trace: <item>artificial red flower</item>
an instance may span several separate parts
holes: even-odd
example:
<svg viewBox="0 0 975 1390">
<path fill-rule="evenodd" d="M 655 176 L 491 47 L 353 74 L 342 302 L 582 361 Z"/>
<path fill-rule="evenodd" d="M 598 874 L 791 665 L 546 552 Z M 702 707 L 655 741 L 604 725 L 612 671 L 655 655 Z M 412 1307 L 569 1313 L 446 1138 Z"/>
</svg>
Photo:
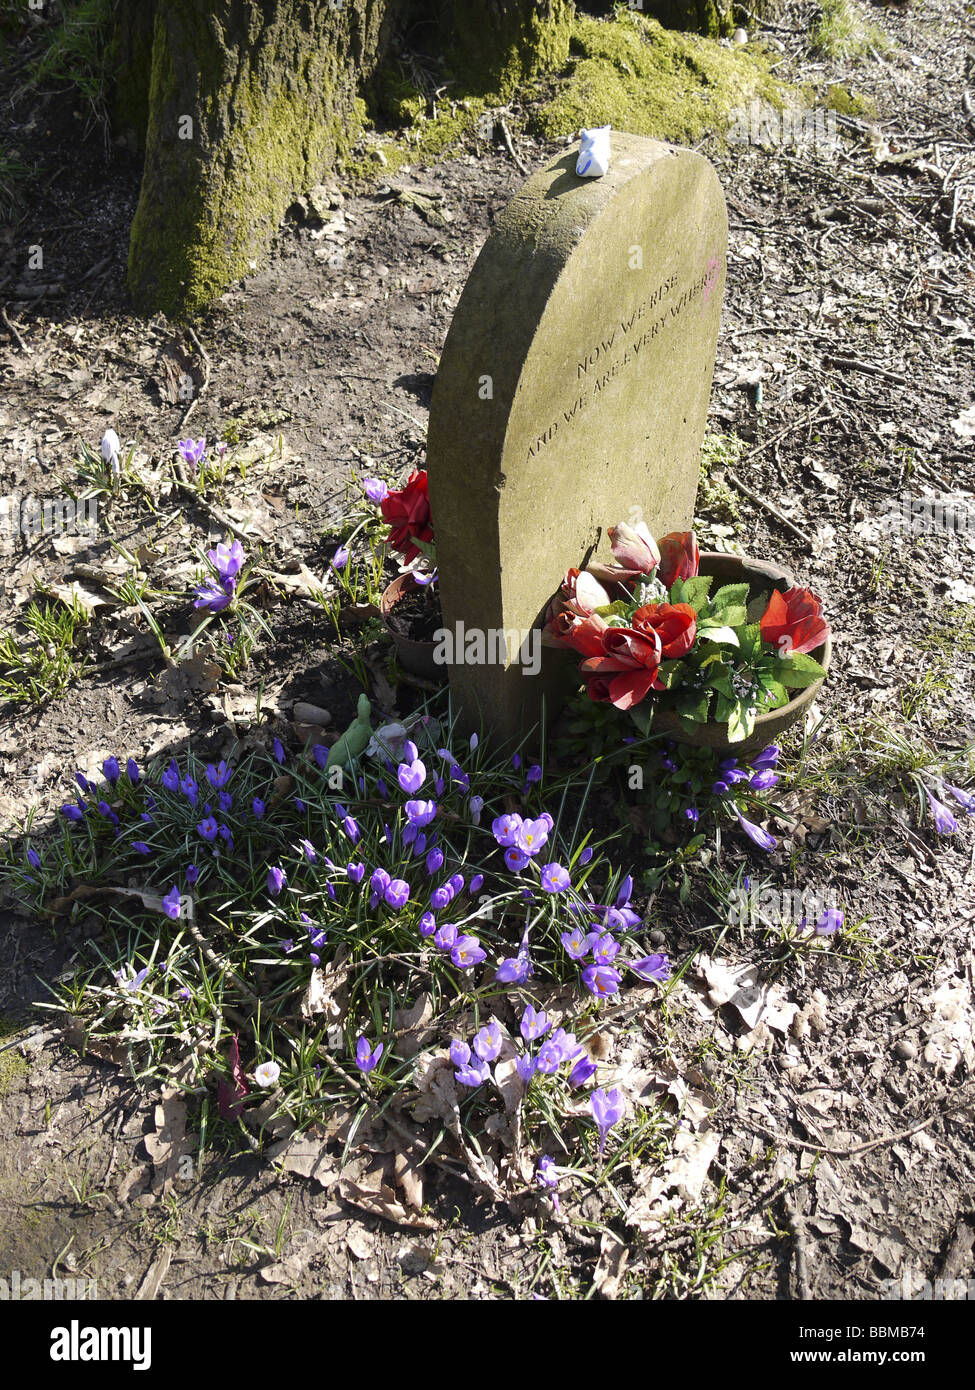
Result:
<svg viewBox="0 0 975 1390">
<path fill-rule="evenodd" d="M 669 533 L 659 540 L 660 564 L 656 576 L 668 591 L 678 578 L 683 580 L 698 575 L 700 554 L 698 545 L 692 531 Z"/>
<path fill-rule="evenodd" d="M 550 615 L 543 632 L 543 642 L 547 645 L 572 648 L 587 657 L 600 655 L 603 651 L 602 637 L 607 628 L 606 620 L 593 613 L 583 617 L 565 608 Z"/>
<path fill-rule="evenodd" d="M 655 631 L 641 632 L 626 628 L 612 627 L 602 633 L 601 643 L 603 655 L 592 656 L 581 663 L 580 672 L 587 681 L 587 692 L 593 700 L 610 702 L 619 709 L 628 710 L 645 698 L 656 682 L 661 656 L 660 638 Z"/>
<path fill-rule="evenodd" d="M 624 522 L 620 522 L 617 526 L 608 528 L 613 555 L 625 574 L 634 575 L 651 573 L 659 561 L 659 551 L 652 535 L 644 522 L 638 522 L 635 528 L 631 528 Z"/>
<path fill-rule="evenodd" d="M 776 647 L 781 655 L 811 652 L 823 644 L 830 631 L 828 623 L 824 620 L 821 601 L 811 590 L 795 586 L 784 592 L 773 590 L 768 606 L 760 621 L 761 638 Z"/>
<path fill-rule="evenodd" d="M 690 651 L 696 639 L 696 612 L 690 604 L 671 604 L 662 602 L 645 605 L 636 610 L 631 621 L 634 629 L 641 633 L 656 632 L 660 641 L 662 659 L 674 659 L 682 657 Z"/>
<path fill-rule="evenodd" d="M 432 527 L 427 475 L 425 469 L 412 473 L 402 490 L 389 492 L 380 504 L 383 517 L 391 526 L 387 541 L 388 545 L 402 554 L 405 562 L 410 563 L 419 557 L 422 552 L 414 543 L 414 538 L 428 544 L 433 541 L 434 532 Z"/>
</svg>

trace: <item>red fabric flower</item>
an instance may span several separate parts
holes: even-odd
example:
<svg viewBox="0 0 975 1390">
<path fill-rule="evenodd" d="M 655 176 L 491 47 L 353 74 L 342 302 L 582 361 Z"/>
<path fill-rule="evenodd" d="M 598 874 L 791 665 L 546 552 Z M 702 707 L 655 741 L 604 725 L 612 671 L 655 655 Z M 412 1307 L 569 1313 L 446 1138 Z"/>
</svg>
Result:
<svg viewBox="0 0 975 1390">
<path fill-rule="evenodd" d="M 781 655 L 793 653 L 809 653 L 822 645 L 829 633 L 829 626 L 823 617 L 821 600 L 810 590 L 795 586 L 784 593 L 773 589 L 768 606 L 760 620 L 761 638 L 776 647 Z"/>
<path fill-rule="evenodd" d="M 610 702 L 619 709 L 628 710 L 645 698 L 656 681 L 661 655 L 660 639 L 655 631 L 639 632 L 632 629 L 615 627 L 604 630 L 601 641 L 603 654 L 591 657 L 581 663 L 580 671 L 587 682 L 587 692 L 593 700 Z"/>
<path fill-rule="evenodd" d="M 657 577 L 668 590 L 678 578 L 685 579 L 696 576 L 699 571 L 699 548 L 692 531 L 668 533 L 658 541 L 660 553 L 660 562 L 657 572 Z"/>
<path fill-rule="evenodd" d="M 643 606 L 634 613 L 632 620 L 633 628 L 640 633 L 655 632 L 660 639 L 662 659 L 674 659 L 682 657 L 690 651 L 696 639 L 696 613 L 691 605 L 682 603 L 673 605 L 662 602 Z"/>
<path fill-rule="evenodd" d="M 542 634 L 546 645 L 570 647 L 587 657 L 603 654 L 602 637 L 607 628 L 605 620 L 594 613 L 581 618 L 567 607 L 558 612 L 551 613 Z"/>
<path fill-rule="evenodd" d="M 405 562 L 410 563 L 422 553 L 414 543 L 414 538 L 426 543 L 432 542 L 434 534 L 432 527 L 427 475 L 424 469 L 413 473 L 402 490 L 389 492 L 380 504 L 383 517 L 391 526 L 387 541 L 388 546 L 402 554 Z"/>
</svg>

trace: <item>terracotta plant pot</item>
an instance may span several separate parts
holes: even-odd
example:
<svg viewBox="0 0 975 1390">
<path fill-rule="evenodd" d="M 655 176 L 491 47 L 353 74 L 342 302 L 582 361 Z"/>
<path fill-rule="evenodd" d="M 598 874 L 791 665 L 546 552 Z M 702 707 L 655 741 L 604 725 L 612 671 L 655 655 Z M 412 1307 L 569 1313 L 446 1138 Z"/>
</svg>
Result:
<svg viewBox="0 0 975 1390">
<path fill-rule="evenodd" d="M 390 634 L 396 649 L 398 661 L 404 670 L 429 680 L 443 680 L 446 668 L 434 661 L 435 641 L 422 641 L 411 638 L 397 622 L 395 616 L 391 619 L 392 611 L 399 600 L 419 591 L 416 583 L 411 574 L 402 574 L 389 584 L 381 596 L 380 613 L 383 622 Z"/>
<path fill-rule="evenodd" d="M 821 690 L 823 683 L 821 679 L 797 692 L 787 705 L 757 716 L 753 733 L 747 739 L 732 743 L 727 738 L 727 724 L 710 722 L 696 726 L 693 732 L 686 732 L 674 711 L 662 705 L 657 706 L 651 728 L 653 734 L 663 734 L 682 744 L 712 748 L 733 755 L 748 755 L 778 741 L 785 732 L 804 715 Z M 716 552 L 703 552 L 700 557 L 699 573 L 715 577 L 717 588 L 722 584 L 749 582 L 751 598 L 774 587 L 784 592 L 796 582 L 787 570 L 764 561 Z M 827 635 L 826 642 L 809 654 L 828 672 L 832 651 L 831 638 Z"/>
</svg>

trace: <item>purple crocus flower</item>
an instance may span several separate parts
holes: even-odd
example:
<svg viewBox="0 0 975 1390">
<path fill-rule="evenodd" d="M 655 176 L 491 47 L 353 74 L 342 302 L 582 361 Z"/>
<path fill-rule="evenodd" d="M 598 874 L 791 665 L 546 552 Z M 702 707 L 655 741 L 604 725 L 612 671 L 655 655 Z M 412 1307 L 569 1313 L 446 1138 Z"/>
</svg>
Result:
<svg viewBox="0 0 975 1390">
<path fill-rule="evenodd" d="M 607 1092 L 601 1089 L 594 1090 L 590 1098 L 592 1112 L 600 1133 L 599 1153 L 603 1154 L 608 1131 L 621 1120 L 624 1110 L 624 1099 L 618 1087 Z"/>
<path fill-rule="evenodd" d="M 194 470 L 204 455 L 206 447 L 205 437 L 195 441 L 190 438 L 178 441 L 178 450 L 185 464 Z"/>
<path fill-rule="evenodd" d="M 180 782 L 180 789 L 191 805 L 196 805 L 198 798 L 198 786 L 195 780 L 187 774 Z"/>
<path fill-rule="evenodd" d="M 542 767 L 538 764 L 532 764 L 527 771 L 526 776 L 526 784 L 530 786 L 541 781 L 543 774 Z"/>
<path fill-rule="evenodd" d="M 523 983 L 533 971 L 528 955 L 519 953 L 516 957 L 505 958 L 500 963 L 495 975 L 495 981 L 499 983 Z"/>
<path fill-rule="evenodd" d="M 177 762 L 173 758 L 169 765 L 163 772 L 161 776 L 161 780 L 164 787 L 171 792 L 177 792 L 179 785 L 180 779 Z"/>
<path fill-rule="evenodd" d="M 841 910 L 831 907 L 825 909 L 820 915 L 815 924 L 813 929 L 816 935 L 830 935 L 839 931 L 842 927 L 846 916 Z"/>
<path fill-rule="evenodd" d="M 770 851 L 776 847 L 777 841 L 771 834 L 758 825 L 746 819 L 736 808 L 735 814 L 742 828 L 753 842 L 763 850 Z"/>
<path fill-rule="evenodd" d="M 749 781 L 749 786 L 756 791 L 762 791 L 767 790 L 775 785 L 781 780 L 779 776 L 770 769 L 762 769 L 752 775 Z"/>
<path fill-rule="evenodd" d="M 605 997 L 618 992 L 621 976 L 619 971 L 613 966 L 594 964 L 583 969 L 581 976 L 583 985 L 589 992 L 598 997 Z"/>
<path fill-rule="evenodd" d="M 212 578 L 208 578 L 204 583 L 196 587 L 196 598 L 194 602 L 194 609 L 207 609 L 211 612 L 216 613 L 223 611 L 229 606 L 233 598 L 232 592 Z"/>
<path fill-rule="evenodd" d="M 958 827 L 958 823 L 946 805 L 937 800 L 929 789 L 925 788 L 926 794 L 934 821 L 936 830 L 940 834 L 946 834 L 954 832 Z"/>
<path fill-rule="evenodd" d="M 469 894 L 472 896 L 478 893 L 484 882 L 484 874 L 476 874 L 471 878 L 468 890 Z"/>
<path fill-rule="evenodd" d="M 516 1068 L 519 1076 L 526 1087 L 534 1075 L 537 1068 L 537 1064 L 536 1059 L 527 1054 L 520 1054 L 516 1059 Z"/>
<path fill-rule="evenodd" d="M 409 901 L 410 891 L 410 886 L 404 879 L 391 879 L 385 890 L 384 897 L 388 906 L 395 910 L 399 910 Z"/>
<path fill-rule="evenodd" d="M 199 869 L 196 865 L 191 863 L 186 868 L 184 872 L 184 877 L 188 885 L 192 885 L 196 883 L 199 877 Z"/>
<path fill-rule="evenodd" d="M 119 818 L 109 804 L 103 800 L 97 801 L 97 810 L 102 817 L 108 820 L 117 828 L 119 824 Z"/>
<path fill-rule="evenodd" d="M 141 841 L 132 841 L 132 848 L 137 852 L 145 856 L 151 855 L 152 851 L 149 845 Z"/>
<path fill-rule="evenodd" d="M 553 1075 L 562 1064 L 564 1060 L 562 1050 L 555 1038 L 549 1038 L 540 1048 L 536 1058 L 536 1070 L 547 1075 Z"/>
<path fill-rule="evenodd" d="M 568 1080 L 571 1087 L 576 1088 L 586 1083 L 595 1073 L 597 1069 L 596 1063 L 588 1057 L 583 1056 L 575 1065 L 569 1075 Z"/>
<path fill-rule="evenodd" d="M 371 906 L 375 907 L 380 898 L 384 896 L 391 881 L 390 875 L 383 868 L 376 868 L 370 878 Z"/>
<path fill-rule="evenodd" d="M 218 793 L 218 800 L 221 811 L 225 814 L 232 810 L 233 802 L 232 796 L 223 790 Z"/>
<path fill-rule="evenodd" d="M 752 768 L 757 771 L 763 768 L 767 768 L 774 767 L 778 760 L 780 750 L 779 747 L 773 744 L 768 746 L 752 760 Z"/>
<path fill-rule="evenodd" d="M 490 1071 L 488 1063 L 481 1060 L 472 1059 L 468 1064 L 459 1068 L 455 1073 L 455 1078 L 458 1083 L 468 1087 L 478 1087 L 490 1078 Z"/>
<path fill-rule="evenodd" d="M 437 814 L 437 803 L 432 800 L 408 800 L 404 807 L 408 820 L 417 830 L 424 828 L 432 822 Z"/>
<path fill-rule="evenodd" d="M 314 744 L 311 751 L 314 761 L 320 770 L 325 770 L 329 753 L 328 746 L 320 744 Z"/>
<path fill-rule="evenodd" d="M 579 865 L 587 865 L 592 859 L 594 852 L 593 848 L 588 846 L 583 849 L 579 856 Z"/>
<path fill-rule="evenodd" d="M 466 1066 L 471 1061 L 471 1050 L 468 1044 L 464 1041 L 455 1039 L 451 1042 L 449 1050 L 451 1061 L 454 1066 L 458 1068 Z"/>
<path fill-rule="evenodd" d="M 429 851 L 425 859 L 426 871 L 430 877 L 434 874 L 442 867 L 444 860 L 443 852 L 438 848 L 434 848 Z"/>
<path fill-rule="evenodd" d="M 272 742 L 272 754 L 275 760 L 280 765 L 284 765 L 286 758 L 286 753 L 282 742 L 279 737 L 275 737 Z"/>
<path fill-rule="evenodd" d="M 75 773 L 75 779 L 82 793 L 89 794 L 95 789 L 93 785 L 84 774 L 79 771 Z"/>
<path fill-rule="evenodd" d="M 953 797 L 969 815 L 975 814 L 975 797 L 965 790 L 944 782 L 942 785 L 942 795 L 944 790 L 950 793 Z"/>
<path fill-rule="evenodd" d="M 198 832 L 203 839 L 212 843 L 216 839 L 218 832 L 218 824 L 214 817 L 210 815 L 197 825 Z"/>
<path fill-rule="evenodd" d="M 221 760 L 219 765 L 207 764 L 206 769 L 206 777 L 211 786 L 218 791 L 226 785 L 232 774 L 232 770 L 227 764 L 225 760 Z"/>
<path fill-rule="evenodd" d="M 360 837 L 360 831 L 357 821 L 350 815 L 346 815 L 342 821 L 342 829 L 351 842 L 355 844 Z"/>
<path fill-rule="evenodd" d="M 175 883 L 169 893 L 163 897 L 162 902 L 163 909 L 165 913 L 170 919 L 175 920 L 179 918 L 181 905 L 181 896 L 178 885 Z"/>
<path fill-rule="evenodd" d="M 81 821 L 86 808 L 84 803 L 77 805 L 70 803 L 66 803 L 61 806 L 61 812 L 68 821 L 75 822 Z"/>
<path fill-rule="evenodd" d="M 307 861 L 314 863 L 317 859 L 317 853 L 314 847 L 308 839 L 300 839 L 299 846 Z"/>
<path fill-rule="evenodd" d="M 469 969 L 482 962 L 486 957 L 486 953 L 476 936 L 461 934 L 456 937 L 451 952 L 452 963 L 459 969 Z"/>
<path fill-rule="evenodd" d="M 589 953 L 591 942 L 581 925 L 576 925 L 571 932 L 563 932 L 560 938 L 566 951 L 572 959 L 577 960 L 583 959 Z"/>
<path fill-rule="evenodd" d="M 572 885 L 569 873 L 562 865 L 553 862 L 544 866 L 541 871 L 541 887 L 547 892 L 552 894 L 564 891 Z"/>
<path fill-rule="evenodd" d="M 610 965 L 620 950 L 619 942 L 608 932 L 599 936 L 592 946 L 593 959 L 597 966 L 606 966 Z"/>
<path fill-rule="evenodd" d="M 484 799 L 476 795 L 470 798 L 469 803 L 469 807 L 472 823 L 479 827 L 484 804 Z"/>
<path fill-rule="evenodd" d="M 124 968 L 114 973 L 115 977 L 121 989 L 127 992 L 132 993 L 139 989 L 144 982 L 149 972 L 148 966 L 130 977 L 128 977 Z"/>
<path fill-rule="evenodd" d="M 515 845 L 516 839 L 522 824 L 522 818 L 515 814 L 506 814 L 496 818 L 492 823 L 492 832 L 498 845 L 504 847 L 511 847 Z"/>
<path fill-rule="evenodd" d="M 361 862 L 350 862 L 346 867 L 346 873 L 349 880 L 356 884 L 361 884 L 365 873 L 365 865 Z"/>
<path fill-rule="evenodd" d="M 685 808 L 684 815 L 689 821 L 696 824 L 699 820 L 699 810 L 692 806 L 691 807 Z"/>
<path fill-rule="evenodd" d="M 668 956 L 663 953 L 655 953 L 638 960 L 629 963 L 629 968 L 642 979 L 649 981 L 653 980 L 662 983 L 669 979 L 672 972 L 672 968 Z"/>
<path fill-rule="evenodd" d="M 331 567 L 336 570 L 344 569 L 348 566 L 350 559 L 350 551 L 347 546 L 341 545 L 335 552 L 330 561 Z"/>
<path fill-rule="evenodd" d="M 239 539 L 235 539 L 229 547 L 224 543 L 218 543 L 215 548 L 207 552 L 207 556 L 223 583 L 232 589 L 236 583 L 236 579 L 244 562 L 245 557 L 242 545 Z"/>
<path fill-rule="evenodd" d="M 269 870 L 267 876 L 267 887 L 268 891 L 271 896 L 278 896 L 286 884 L 286 875 L 283 869 L 273 865 Z"/>
<path fill-rule="evenodd" d="M 254 815 L 258 819 L 262 818 L 265 812 L 265 802 L 258 797 L 254 797 L 251 804 L 251 808 Z"/>
<path fill-rule="evenodd" d="M 553 1159 L 546 1155 L 542 1155 L 538 1161 L 535 1177 L 536 1184 L 547 1189 L 550 1193 L 554 1211 L 559 1212 L 559 1198 L 557 1193 L 558 1179 Z"/>
<path fill-rule="evenodd" d="M 473 1051 L 484 1061 L 493 1061 L 498 1057 L 504 1040 L 499 1024 L 493 1020 L 477 1032 L 473 1041 Z"/>
<path fill-rule="evenodd" d="M 430 898 L 430 906 L 435 911 L 441 911 L 448 906 L 454 898 L 455 894 L 449 883 L 438 886 L 432 891 Z"/>
<path fill-rule="evenodd" d="M 421 935 L 426 938 L 431 936 L 436 932 L 437 928 L 436 920 L 434 914 L 429 911 L 425 911 L 421 916 L 418 923 L 418 929 Z"/>
<path fill-rule="evenodd" d="M 457 929 L 454 924 L 444 923 L 434 933 L 432 939 L 437 948 L 443 951 L 452 951 L 457 938 Z"/>
<path fill-rule="evenodd" d="M 537 1011 L 530 1003 L 525 1009 L 520 1024 L 520 1031 L 526 1042 L 533 1041 L 542 1036 L 551 1029 L 551 1021 L 545 1011 Z"/>
<path fill-rule="evenodd" d="M 517 833 L 514 845 L 526 855 L 531 857 L 540 852 L 547 842 L 550 828 L 550 818 L 540 817 L 534 820 L 523 821 Z"/>
<path fill-rule="evenodd" d="M 410 762 L 401 763 L 397 770 L 397 779 L 402 790 L 413 796 L 420 790 L 426 777 L 426 768 L 424 764 L 418 757 L 414 757 Z"/>
<path fill-rule="evenodd" d="M 372 478 L 363 480 L 363 489 L 368 499 L 377 506 L 388 496 L 389 490 L 387 485 L 383 480 Z"/>
<path fill-rule="evenodd" d="M 41 861 L 37 851 L 29 847 L 26 853 L 26 858 L 29 864 L 36 869 L 41 868 Z"/>
<path fill-rule="evenodd" d="M 512 846 L 505 850 L 504 858 L 506 865 L 511 872 L 520 872 L 526 868 L 529 861 L 529 856 L 520 849 Z"/>
<path fill-rule="evenodd" d="M 365 1035 L 359 1035 L 356 1046 L 356 1065 L 360 1072 L 365 1074 L 370 1072 L 374 1069 L 381 1057 L 385 1046 L 381 1041 L 372 1049 Z"/>
<path fill-rule="evenodd" d="M 102 762 L 102 771 L 105 778 L 112 786 L 115 786 L 119 780 L 120 774 L 120 767 L 118 759 L 111 755 Z"/>
</svg>

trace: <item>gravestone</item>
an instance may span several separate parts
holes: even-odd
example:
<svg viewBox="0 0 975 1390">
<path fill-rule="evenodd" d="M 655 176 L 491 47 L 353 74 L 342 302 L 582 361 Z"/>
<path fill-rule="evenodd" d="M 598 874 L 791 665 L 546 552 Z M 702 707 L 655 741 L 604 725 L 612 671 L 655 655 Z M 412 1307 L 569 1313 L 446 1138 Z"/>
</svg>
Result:
<svg viewBox="0 0 975 1390">
<path fill-rule="evenodd" d="M 545 648 L 540 675 L 535 672 L 538 634 L 521 648 L 522 635 L 537 627 L 568 566 L 581 565 L 607 526 L 644 519 L 655 536 L 691 527 L 726 269 L 727 219 L 723 193 L 712 165 L 691 151 L 614 130 L 609 172 L 596 180 L 576 176 L 577 144 L 525 181 L 501 215 L 476 261 L 454 314 L 436 377 L 428 431 L 427 465 L 438 562 L 451 690 L 463 724 L 474 728 L 480 720 L 506 738 L 526 731 L 539 717 L 543 690 L 555 690 L 567 663 L 564 653 Z M 507 661 L 497 635 L 507 633 Z"/>
</svg>

